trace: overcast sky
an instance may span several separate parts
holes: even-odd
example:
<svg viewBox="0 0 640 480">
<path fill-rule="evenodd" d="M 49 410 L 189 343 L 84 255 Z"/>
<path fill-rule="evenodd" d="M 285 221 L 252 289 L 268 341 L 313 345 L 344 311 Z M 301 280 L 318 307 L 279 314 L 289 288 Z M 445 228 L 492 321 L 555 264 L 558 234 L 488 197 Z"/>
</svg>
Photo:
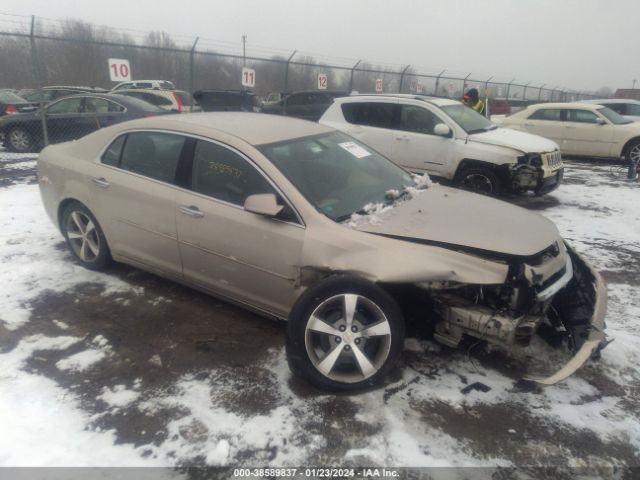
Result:
<svg viewBox="0 0 640 480">
<path fill-rule="evenodd" d="M 395 64 L 409 64 L 426 73 L 443 70 L 466 74 L 472 72 L 474 78 L 516 79 L 572 89 L 596 89 L 603 86 L 630 88 L 634 78 L 640 79 L 640 64 L 638 60 L 640 0 L 289 0 L 152 0 L 1 0 L 0 12 L 56 18 L 71 17 L 115 27 L 143 30 L 161 30 L 172 34 L 195 36 L 240 44 L 242 35 L 247 35 L 248 48 L 267 47 L 289 51 L 295 49 L 312 54 Z"/>
</svg>

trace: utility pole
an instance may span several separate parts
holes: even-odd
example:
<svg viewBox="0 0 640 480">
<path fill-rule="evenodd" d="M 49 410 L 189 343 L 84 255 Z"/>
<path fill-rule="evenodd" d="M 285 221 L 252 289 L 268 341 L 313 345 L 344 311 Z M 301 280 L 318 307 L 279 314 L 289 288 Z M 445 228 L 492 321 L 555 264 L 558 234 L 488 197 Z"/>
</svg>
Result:
<svg viewBox="0 0 640 480">
<path fill-rule="evenodd" d="M 632 90 L 635 89 L 635 85 L 637 81 L 636 79 L 633 79 L 632 86 Z"/>
<path fill-rule="evenodd" d="M 243 50 L 243 66 L 246 66 L 246 35 L 244 35 L 242 36 Z"/>
</svg>

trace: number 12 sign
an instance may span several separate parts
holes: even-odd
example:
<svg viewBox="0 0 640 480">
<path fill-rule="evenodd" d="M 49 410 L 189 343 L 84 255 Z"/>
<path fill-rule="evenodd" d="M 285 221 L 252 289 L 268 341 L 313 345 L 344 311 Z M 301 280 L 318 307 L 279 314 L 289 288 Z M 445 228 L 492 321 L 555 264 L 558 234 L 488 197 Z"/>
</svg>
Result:
<svg viewBox="0 0 640 480">
<path fill-rule="evenodd" d="M 319 74 L 318 77 L 318 89 L 323 90 L 327 89 L 328 82 L 328 78 L 326 74 Z"/>
<path fill-rule="evenodd" d="M 255 70 L 246 67 L 242 69 L 242 76 L 241 80 L 242 86 L 251 88 L 255 87 Z"/>
<path fill-rule="evenodd" d="M 131 81 L 131 76 L 130 65 L 129 60 L 125 59 L 117 59 L 111 58 L 108 59 L 110 79 L 113 82 Z"/>
</svg>

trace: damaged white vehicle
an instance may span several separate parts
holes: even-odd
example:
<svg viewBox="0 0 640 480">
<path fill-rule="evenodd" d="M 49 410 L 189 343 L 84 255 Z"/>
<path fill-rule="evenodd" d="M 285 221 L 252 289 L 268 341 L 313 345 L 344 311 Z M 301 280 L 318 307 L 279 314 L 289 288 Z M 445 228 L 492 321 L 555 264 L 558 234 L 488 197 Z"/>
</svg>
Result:
<svg viewBox="0 0 640 480">
<path fill-rule="evenodd" d="M 402 350 L 407 317 L 434 324 L 435 340 L 454 347 L 466 336 L 505 346 L 525 346 L 541 328 L 550 329 L 575 356 L 549 376 L 532 379 L 542 383 L 554 383 L 570 375 L 604 344 L 605 287 L 599 275 L 563 241 L 553 223 L 534 213 L 481 195 L 429 184 L 428 177 L 415 177 L 349 136 L 322 125 L 284 117 L 242 113 L 215 113 L 155 117 L 105 128 L 79 140 L 48 147 L 40 154 L 38 169 L 40 189 L 47 212 L 63 234 L 75 258 L 87 268 L 101 269 L 111 260 L 128 263 L 197 288 L 274 318 L 288 320 L 287 352 L 291 370 L 323 388 L 349 390 L 382 383 Z"/>
</svg>

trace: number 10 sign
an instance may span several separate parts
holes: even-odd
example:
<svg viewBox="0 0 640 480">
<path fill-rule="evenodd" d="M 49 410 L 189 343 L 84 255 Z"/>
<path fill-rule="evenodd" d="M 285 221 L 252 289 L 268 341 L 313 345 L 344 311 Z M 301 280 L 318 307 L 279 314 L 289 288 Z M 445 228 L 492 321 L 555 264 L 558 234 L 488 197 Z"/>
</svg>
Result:
<svg viewBox="0 0 640 480">
<path fill-rule="evenodd" d="M 131 81 L 131 76 L 130 65 L 129 60 L 125 59 L 117 59 L 111 58 L 108 59 L 110 79 L 113 82 Z"/>
</svg>

